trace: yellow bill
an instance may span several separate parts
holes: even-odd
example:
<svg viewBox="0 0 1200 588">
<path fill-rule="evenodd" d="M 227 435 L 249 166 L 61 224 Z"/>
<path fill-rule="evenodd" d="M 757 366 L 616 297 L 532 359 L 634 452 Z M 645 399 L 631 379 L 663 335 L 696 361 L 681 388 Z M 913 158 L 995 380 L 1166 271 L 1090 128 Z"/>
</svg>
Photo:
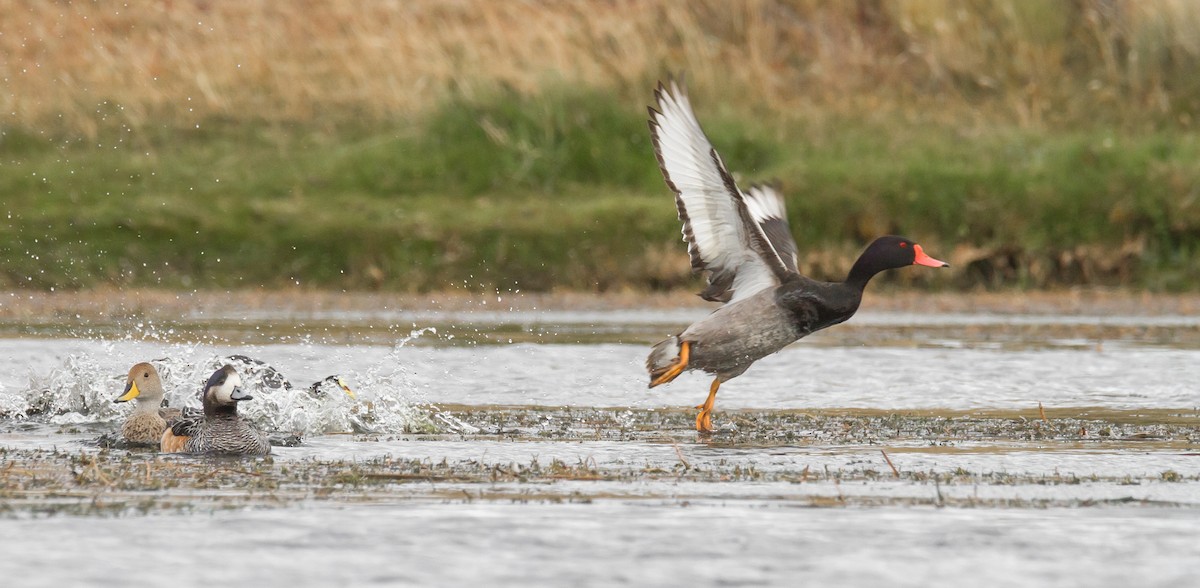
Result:
<svg viewBox="0 0 1200 588">
<path fill-rule="evenodd" d="M 139 396 L 140 392 L 134 380 L 130 380 L 125 389 L 122 395 L 115 399 L 114 402 L 125 402 L 133 399 Z"/>
</svg>

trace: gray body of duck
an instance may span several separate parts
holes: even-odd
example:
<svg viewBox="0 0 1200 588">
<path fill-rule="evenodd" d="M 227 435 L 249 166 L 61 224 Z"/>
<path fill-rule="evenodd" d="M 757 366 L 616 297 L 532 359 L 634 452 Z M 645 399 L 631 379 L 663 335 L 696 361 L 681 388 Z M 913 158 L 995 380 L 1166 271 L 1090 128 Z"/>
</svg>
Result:
<svg viewBox="0 0 1200 588">
<path fill-rule="evenodd" d="M 236 370 L 229 364 L 214 372 L 207 382 L 203 394 L 203 413 L 185 415 L 162 433 L 159 446 L 163 452 L 229 455 L 266 455 L 270 453 L 271 447 L 267 437 L 251 424 L 237 414 L 237 403 L 253 399 L 240 389 L 241 380 Z"/>
<path fill-rule="evenodd" d="M 152 446 L 158 446 L 162 435 L 169 424 L 180 418 L 182 412 L 178 409 L 162 407 L 164 391 L 160 377 L 155 367 L 149 363 L 143 362 L 135 365 L 129 370 L 124 391 L 113 402 L 118 403 L 136 400 L 134 412 L 127 418 L 121 429 L 121 435 L 129 444 Z"/>
<path fill-rule="evenodd" d="M 779 350 L 811 332 L 801 328 L 784 309 L 772 303 L 773 292 L 768 290 L 757 293 L 744 303 L 722 306 L 711 314 L 691 325 L 677 336 L 678 340 L 692 342 L 688 369 L 705 371 L 727 381 L 742 374 L 756 361 Z"/>
<path fill-rule="evenodd" d="M 715 376 L 696 420 L 697 431 L 712 432 L 711 414 L 719 384 L 744 373 L 755 361 L 776 352 L 810 333 L 846 321 L 858 310 L 866 284 L 879 272 L 910 265 L 948 266 L 924 253 L 920 245 L 905 237 L 887 236 L 876 239 L 862 253 L 843 282 L 821 282 L 801 275 L 797 268 L 797 247 L 789 229 L 784 200 L 775 187 L 755 185 L 742 192 L 703 132 L 682 86 L 672 79 L 667 87 L 660 83 L 655 93 L 658 110 L 649 108 L 649 125 L 660 169 L 675 198 L 693 271 L 708 273 L 708 285 L 700 297 L 725 304 L 681 332 L 653 346 L 646 362 L 651 388 L 671 381 L 686 370 L 702 370 Z"/>
<path fill-rule="evenodd" d="M 814 332 L 845 321 L 855 312 L 861 300 L 860 292 L 836 283 L 818 282 L 797 274 L 794 279 L 775 288 L 764 289 L 736 303 L 723 305 L 706 317 L 694 323 L 677 336 L 678 341 L 692 341 L 688 369 L 704 371 L 726 381 L 742 374 L 755 362 Z M 813 296 L 797 296 L 796 292 L 821 293 Z M 669 339 L 663 342 L 671 345 L 673 340 Z"/>
</svg>

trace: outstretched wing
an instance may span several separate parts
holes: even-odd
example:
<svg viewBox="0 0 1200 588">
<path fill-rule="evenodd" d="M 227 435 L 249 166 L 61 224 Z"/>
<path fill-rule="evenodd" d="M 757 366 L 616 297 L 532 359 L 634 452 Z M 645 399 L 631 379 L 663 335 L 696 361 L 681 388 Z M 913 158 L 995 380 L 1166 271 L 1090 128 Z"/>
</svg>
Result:
<svg viewBox="0 0 1200 588">
<path fill-rule="evenodd" d="M 709 271 L 708 286 L 700 295 L 707 300 L 727 302 L 746 297 L 761 290 L 778 284 L 794 271 L 795 264 L 787 265 L 751 213 L 743 195 L 699 125 L 684 89 L 675 80 L 669 80 L 669 90 L 660 82 L 655 92 L 658 109 L 649 108 L 649 125 L 660 169 L 668 186 L 675 192 L 678 213 L 694 271 Z"/>
<path fill-rule="evenodd" d="M 785 202 L 779 191 L 772 185 L 752 185 L 744 192 L 744 199 L 752 217 L 757 223 L 787 268 L 793 270 L 797 269 L 798 250 L 788 223 Z"/>
</svg>

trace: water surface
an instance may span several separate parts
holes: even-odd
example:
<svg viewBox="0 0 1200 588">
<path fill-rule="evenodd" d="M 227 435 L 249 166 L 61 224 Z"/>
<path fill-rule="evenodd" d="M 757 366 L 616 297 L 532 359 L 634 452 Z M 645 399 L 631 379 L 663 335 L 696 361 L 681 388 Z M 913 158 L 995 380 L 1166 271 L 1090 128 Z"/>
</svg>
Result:
<svg viewBox="0 0 1200 588">
<path fill-rule="evenodd" d="M 696 373 L 649 391 L 641 365 L 650 342 L 677 330 L 704 311 L 498 311 L 215 314 L 158 322 L 136 317 L 82 325 L 66 320 L 5 326 L 0 344 L 0 539 L 6 550 L 0 573 L 22 585 L 129 585 L 129 578 L 170 578 L 187 585 L 256 581 L 272 585 L 795 585 L 943 585 L 1168 586 L 1189 582 L 1200 562 L 1195 530 L 1200 512 L 1200 397 L 1191 366 L 1200 365 L 1200 322 L 1185 316 L 1083 316 L 869 313 L 783 350 L 721 388 L 715 437 L 696 436 L 689 407 L 703 399 L 709 380 Z M 130 364 L 150 359 L 163 371 L 171 405 L 196 405 L 199 384 L 226 356 L 237 353 L 267 361 L 296 384 L 295 389 L 261 391 L 243 412 L 264 428 L 303 435 L 299 447 L 276 447 L 268 460 L 211 460 L 105 447 L 129 407 L 112 404 Z M 311 398 L 302 388 L 331 373 L 341 374 L 358 395 Z"/>
</svg>

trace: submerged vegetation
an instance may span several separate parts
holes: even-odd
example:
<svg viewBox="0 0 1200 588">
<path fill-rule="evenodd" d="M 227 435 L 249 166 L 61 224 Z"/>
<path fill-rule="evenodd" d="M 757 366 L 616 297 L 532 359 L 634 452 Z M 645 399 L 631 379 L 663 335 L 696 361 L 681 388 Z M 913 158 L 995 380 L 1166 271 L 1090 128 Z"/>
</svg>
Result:
<svg viewBox="0 0 1200 588">
<path fill-rule="evenodd" d="M 1193 128 L 1200 109 L 1200 6 L 1186 1 L 989 2 L 924 0 L 840 3 L 802 1 L 546 3 L 309 3 L 300 11 L 264 3 L 188 3 L 124 12 L 102 5 L 11 1 L 1 2 L 4 91 L 0 91 L 0 286 L 67 289 L 104 285 L 210 289 L 302 286 L 339 289 L 668 289 L 692 285 L 671 199 L 654 163 L 644 118 L 654 82 L 672 71 L 686 71 L 695 107 L 715 145 L 742 181 L 778 179 L 787 195 L 805 273 L 839 279 L 866 241 L 888 231 L 911 235 L 954 266 L 950 273 L 900 272 L 888 280 L 937 288 L 1093 284 L 1184 290 L 1200 286 L 1200 147 Z"/>
</svg>

